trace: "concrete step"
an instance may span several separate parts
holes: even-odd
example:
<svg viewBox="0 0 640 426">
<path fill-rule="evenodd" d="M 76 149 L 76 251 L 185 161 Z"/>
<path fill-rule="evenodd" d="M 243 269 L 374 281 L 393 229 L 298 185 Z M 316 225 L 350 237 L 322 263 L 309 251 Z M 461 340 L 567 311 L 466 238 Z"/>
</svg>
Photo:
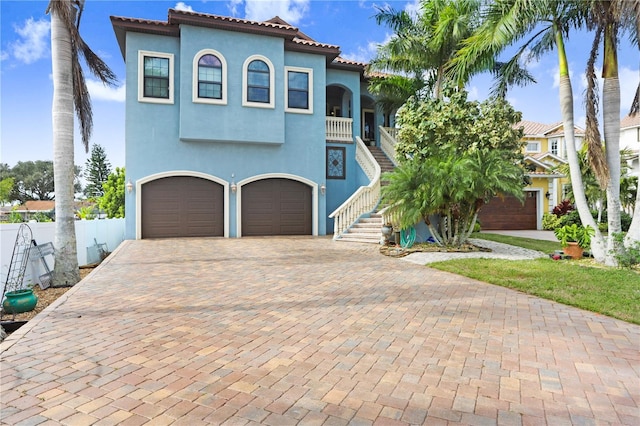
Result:
<svg viewBox="0 0 640 426">
<path fill-rule="evenodd" d="M 335 241 L 346 242 L 366 243 L 371 244 L 379 244 L 382 236 L 368 236 L 354 235 L 344 234 Z"/>
</svg>

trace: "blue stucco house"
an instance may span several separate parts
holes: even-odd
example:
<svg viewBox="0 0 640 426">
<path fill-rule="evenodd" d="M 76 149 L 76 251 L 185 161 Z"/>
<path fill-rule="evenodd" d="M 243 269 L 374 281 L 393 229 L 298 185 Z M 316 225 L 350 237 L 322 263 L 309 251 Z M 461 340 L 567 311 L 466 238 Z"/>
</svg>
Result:
<svg viewBox="0 0 640 426">
<path fill-rule="evenodd" d="M 380 168 L 367 145 L 380 145 L 381 126 L 390 119 L 375 107 L 375 98 L 368 93 L 365 64 L 340 58 L 340 47 L 318 42 L 277 17 L 261 22 L 169 9 L 167 22 L 134 18 L 110 17 L 126 66 L 126 180 L 126 239 L 195 236 L 322 235 L 343 233 L 360 217 L 373 210 L 378 202 Z"/>
</svg>

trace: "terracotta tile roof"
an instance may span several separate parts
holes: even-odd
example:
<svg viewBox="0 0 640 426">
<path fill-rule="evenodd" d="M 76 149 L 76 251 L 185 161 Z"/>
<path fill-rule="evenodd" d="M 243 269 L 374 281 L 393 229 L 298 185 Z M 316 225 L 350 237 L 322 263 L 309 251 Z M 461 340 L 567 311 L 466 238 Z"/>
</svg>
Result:
<svg viewBox="0 0 640 426">
<path fill-rule="evenodd" d="M 217 21 L 259 27 L 290 30 L 297 32 L 299 30 L 295 27 L 290 25 L 276 16 L 281 22 L 261 21 L 254 21 L 232 17 L 195 12 L 185 11 L 183 10 L 169 9 L 169 23 L 172 23 L 179 19 L 181 14 L 186 17 L 203 18 L 209 21 Z"/>
<path fill-rule="evenodd" d="M 553 124 L 546 124 L 530 121 L 522 120 L 514 126 L 517 127 L 523 127 L 525 137 L 532 137 L 536 136 L 541 137 L 560 136 L 564 135 L 561 129 L 563 122 L 557 122 Z M 584 130 L 578 126 L 574 126 L 575 135 L 584 135 Z"/>
<path fill-rule="evenodd" d="M 517 128 L 522 127 L 524 128 L 524 136 L 533 135 L 544 135 L 544 130 L 548 128 L 548 125 L 531 121 L 522 120 L 514 126 Z"/>
<path fill-rule="evenodd" d="M 339 46 L 317 42 L 313 40 L 304 39 L 298 38 L 297 37 L 293 39 L 293 42 L 304 45 L 322 47 L 324 48 L 339 49 Z"/>
<path fill-rule="evenodd" d="M 633 116 L 628 115 L 621 120 L 620 126 L 621 128 L 636 127 L 640 126 L 640 114 L 637 114 Z"/>
<path fill-rule="evenodd" d="M 55 201 L 51 200 L 34 200 L 30 201 L 26 201 L 23 205 L 18 208 L 22 210 L 39 211 L 49 211 L 55 208 Z"/>
<path fill-rule="evenodd" d="M 180 25 L 190 25 L 232 31 L 256 34 L 284 38 L 286 50 L 306 52 L 324 55 L 329 63 L 339 55 L 340 51 L 339 46 L 317 42 L 302 32 L 296 27 L 289 24 L 277 16 L 267 21 L 254 21 L 231 17 L 210 14 L 169 9 L 167 22 L 118 17 L 111 16 L 111 19 L 123 57 L 125 56 L 125 35 L 127 31 L 147 33 L 180 37 Z"/>
</svg>

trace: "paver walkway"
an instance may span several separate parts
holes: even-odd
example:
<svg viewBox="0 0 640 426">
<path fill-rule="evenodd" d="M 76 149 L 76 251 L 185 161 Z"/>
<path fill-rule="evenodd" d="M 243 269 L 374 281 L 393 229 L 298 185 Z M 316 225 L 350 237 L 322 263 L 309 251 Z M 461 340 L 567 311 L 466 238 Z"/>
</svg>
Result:
<svg viewBox="0 0 640 426">
<path fill-rule="evenodd" d="M 375 246 L 333 243 L 329 238 L 249 238 L 241 239 L 190 239 L 125 242 L 100 268 L 1 345 L 1 424 L 131 425 L 198 424 L 336 425 L 541 424 L 640 424 L 640 327 L 480 282 L 379 255 Z"/>
</svg>

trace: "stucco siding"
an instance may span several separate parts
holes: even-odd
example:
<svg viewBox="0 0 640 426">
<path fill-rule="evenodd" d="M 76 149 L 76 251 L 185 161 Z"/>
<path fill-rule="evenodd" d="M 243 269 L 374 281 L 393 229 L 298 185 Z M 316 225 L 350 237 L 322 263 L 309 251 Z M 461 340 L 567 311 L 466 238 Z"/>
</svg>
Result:
<svg viewBox="0 0 640 426">
<path fill-rule="evenodd" d="M 284 44 L 283 39 L 188 26 L 181 26 L 181 59 L 180 68 L 182 93 L 180 100 L 180 136 L 182 140 L 225 141 L 280 144 L 284 142 L 284 82 Z M 203 49 L 214 49 L 223 55 L 227 63 L 227 105 L 212 105 L 192 102 L 193 66 L 194 56 Z M 264 108 L 243 106 L 242 100 L 243 72 L 245 60 L 254 55 L 259 55 L 269 60 L 273 66 L 275 81 L 273 93 L 275 103 L 273 108 Z"/>
</svg>

